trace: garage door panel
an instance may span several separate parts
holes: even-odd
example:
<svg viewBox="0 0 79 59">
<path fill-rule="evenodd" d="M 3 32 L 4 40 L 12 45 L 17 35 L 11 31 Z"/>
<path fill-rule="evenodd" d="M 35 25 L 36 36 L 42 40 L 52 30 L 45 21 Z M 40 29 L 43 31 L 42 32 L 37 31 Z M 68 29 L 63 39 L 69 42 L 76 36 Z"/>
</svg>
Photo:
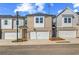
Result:
<svg viewBox="0 0 79 59">
<path fill-rule="evenodd" d="M 16 39 L 17 38 L 17 34 L 13 32 L 9 32 L 11 33 L 5 33 L 5 39 Z M 18 38 L 22 38 L 22 33 L 18 33 Z"/>
<path fill-rule="evenodd" d="M 37 38 L 40 39 L 49 39 L 49 33 L 47 32 L 38 32 L 37 34 Z"/>
<path fill-rule="evenodd" d="M 49 39 L 49 32 L 31 32 L 30 34 L 30 38 L 33 39 Z"/>
<path fill-rule="evenodd" d="M 36 33 L 35 32 L 31 32 L 30 35 L 31 40 L 32 39 L 36 39 Z"/>
<path fill-rule="evenodd" d="M 59 37 L 64 38 L 75 38 L 76 36 L 76 31 L 59 31 Z"/>
</svg>

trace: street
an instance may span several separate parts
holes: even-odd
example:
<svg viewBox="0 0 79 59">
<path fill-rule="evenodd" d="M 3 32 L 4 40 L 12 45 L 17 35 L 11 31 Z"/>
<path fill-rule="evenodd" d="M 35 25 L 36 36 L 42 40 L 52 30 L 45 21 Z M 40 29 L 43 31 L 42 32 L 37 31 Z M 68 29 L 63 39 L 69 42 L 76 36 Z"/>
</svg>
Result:
<svg viewBox="0 0 79 59">
<path fill-rule="evenodd" d="M 77 44 L 54 44 L 52 45 L 23 45 L 9 46 L 0 46 L 0 55 L 78 55 L 79 53 L 79 45 Z"/>
</svg>

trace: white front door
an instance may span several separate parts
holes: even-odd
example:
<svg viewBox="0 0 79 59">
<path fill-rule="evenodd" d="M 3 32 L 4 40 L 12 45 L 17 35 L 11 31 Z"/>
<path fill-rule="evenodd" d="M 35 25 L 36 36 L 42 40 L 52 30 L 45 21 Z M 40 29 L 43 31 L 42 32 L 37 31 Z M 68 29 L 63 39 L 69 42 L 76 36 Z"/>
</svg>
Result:
<svg viewBox="0 0 79 59">
<path fill-rule="evenodd" d="M 49 32 L 31 32 L 30 34 L 30 38 L 33 39 L 49 39 Z"/>
</svg>

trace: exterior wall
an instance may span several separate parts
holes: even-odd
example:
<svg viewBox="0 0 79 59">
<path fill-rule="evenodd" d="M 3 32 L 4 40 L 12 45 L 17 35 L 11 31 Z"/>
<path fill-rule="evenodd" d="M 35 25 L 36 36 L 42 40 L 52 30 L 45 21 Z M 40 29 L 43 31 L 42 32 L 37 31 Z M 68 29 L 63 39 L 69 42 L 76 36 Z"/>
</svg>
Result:
<svg viewBox="0 0 79 59">
<path fill-rule="evenodd" d="M 8 29 L 4 29 L 6 30 L 2 30 L 2 39 L 5 39 L 5 33 L 12 33 L 16 33 L 16 30 Z M 18 37 L 21 39 L 22 35 L 21 34 L 22 32 L 23 31 L 19 29 L 18 34 L 18 35 L 21 35 L 21 36 Z M 17 34 L 15 34 L 15 35 L 16 35 Z M 13 38 L 12 37 L 12 39 L 13 39 Z"/>
<path fill-rule="evenodd" d="M 26 31 L 33 31 L 34 27 L 34 16 L 27 16 L 27 24 L 28 30 Z"/>
<path fill-rule="evenodd" d="M 8 33 L 12 33 L 10 32 L 16 33 L 16 19 L 8 18 L 1 18 L 1 27 L 2 35 L 2 39 L 5 39 L 5 35 L 3 34 Z M 19 26 L 23 26 L 24 25 L 24 21 L 23 18 L 20 18 L 19 21 Z M 6 19 L 8 22 L 8 24 L 6 26 L 4 23 Z M 19 32 L 22 33 L 22 32 L 19 28 Z"/>
<path fill-rule="evenodd" d="M 13 29 L 16 29 L 16 19 L 14 20 L 11 19 L 13 18 L 1 18 L 1 29 L 12 29 L 13 26 Z M 24 21 L 21 17 L 19 20 L 19 26 L 23 26 L 24 25 Z M 4 24 L 5 20 L 8 20 L 8 25 L 6 25 Z M 13 20 L 13 24 L 12 22 Z"/>
<path fill-rule="evenodd" d="M 44 28 L 35 28 L 34 27 L 34 16 L 28 16 L 27 19 L 27 28 L 28 26 L 27 33 L 27 39 L 30 39 L 30 32 L 35 32 L 34 28 L 35 29 L 36 29 L 36 32 L 49 32 L 49 36 L 52 37 L 52 17 L 50 16 L 44 16 Z"/>
<path fill-rule="evenodd" d="M 58 33 L 59 35 L 59 31 L 76 31 L 76 37 L 79 36 L 79 32 L 77 32 L 78 28 L 77 30 L 78 26 L 77 24 L 79 23 L 78 15 L 74 12 L 71 10 L 67 9 L 56 18 L 57 22 L 57 37 L 59 37 Z M 69 14 L 74 16 L 74 18 L 72 20 L 72 26 L 68 27 L 70 26 L 67 27 L 63 26 L 62 21 L 62 15 L 66 15 L 64 14 Z"/>
<path fill-rule="evenodd" d="M 23 19 L 19 19 L 19 25 L 17 26 L 23 26 L 24 24 L 24 20 Z M 17 27 L 16 20 L 13 20 L 13 29 L 17 29 L 15 28 Z"/>
<path fill-rule="evenodd" d="M 12 29 L 12 18 L 1 18 L 1 29 Z M 6 26 L 4 23 L 6 19 L 8 22 L 8 24 Z"/>
<path fill-rule="evenodd" d="M 44 19 L 44 28 L 34 28 L 34 16 L 28 16 L 27 19 L 27 23 L 28 31 L 34 31 L 34 29 L 35 29 L 39 30 L 38 29 L 42 30 L 46 30 L 46 29 L 51 31 L 52 29 L 52 17 L 50 16 L 45 16 Z"/>
<path fill-rule="evenodd" d="M 74 18 L 72 20 L 72 27 L 75 27 L 77 25 L 78 19 L 78 15 L 74 12 L 68 9 L 67 9 L 57 17 L 57 27 L 63 27 L 62 22 L 62 15 L 65 14 L 70 14 L 74 16 Z"/>
</svg>

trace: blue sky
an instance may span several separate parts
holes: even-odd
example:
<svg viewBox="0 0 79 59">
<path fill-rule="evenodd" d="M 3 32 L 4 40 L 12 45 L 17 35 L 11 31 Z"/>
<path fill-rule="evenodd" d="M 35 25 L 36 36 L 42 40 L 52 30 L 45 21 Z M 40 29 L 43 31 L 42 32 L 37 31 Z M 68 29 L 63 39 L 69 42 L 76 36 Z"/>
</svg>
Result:
<svg viewBox="0 0 79 59">
<path fill-rule="evenodd" d="M 70 3 L 0 3 L 0 15 L 15 15 L 17 10 L 18 12 L 19 10 L 19 14 L 24 16 L 25 15 L 34 13 L 38 13 L 38 12 L 42 13 L 55 14 L 56 15 L 61 12 L 64 8 L 68 7 L 74 11 L 74 12 L 78 12 L 79 10 L 79 4 L 75 4 L 74 2 L 74 4 Z"/>
</svg>

